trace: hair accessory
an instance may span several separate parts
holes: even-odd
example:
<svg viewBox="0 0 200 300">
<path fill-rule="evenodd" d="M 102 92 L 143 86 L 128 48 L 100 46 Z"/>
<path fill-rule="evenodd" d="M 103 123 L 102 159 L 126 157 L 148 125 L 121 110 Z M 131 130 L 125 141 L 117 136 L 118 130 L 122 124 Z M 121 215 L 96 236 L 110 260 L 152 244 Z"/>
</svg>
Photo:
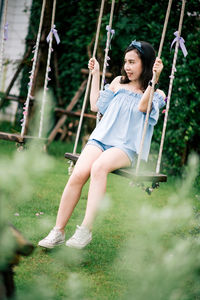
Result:
<svg viewBox="0 0 200 300">
<path fill-rule="evenodd" d="M 144 51 L 142 50 L 141 43 L 136 41 L 135 39 L 134 41 L 132 41 L 130 45 L 129 46 L 129 47 L 132 46 L 136 48 L 140 53 L 144 54 Z"/>
</svg>

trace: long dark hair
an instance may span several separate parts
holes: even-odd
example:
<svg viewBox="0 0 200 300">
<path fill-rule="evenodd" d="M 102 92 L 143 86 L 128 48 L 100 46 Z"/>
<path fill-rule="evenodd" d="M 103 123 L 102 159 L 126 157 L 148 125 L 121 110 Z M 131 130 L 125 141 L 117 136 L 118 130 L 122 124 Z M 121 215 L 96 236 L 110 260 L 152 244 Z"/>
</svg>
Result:
<svg viewBox="0 0 200 300">
<path fill-rule="evenodd" d="M 126 53 L 130 51 L 135 50 L 142 62 L 142 66 L 143 70 L 139 79 L 140 82 L 143 90 L 147 89 L 148 83 L 152 78 L 153 74 L 152 70 L 154 62 L 155 62 L 156 54 L 154 49 L 151 44 L 147 43 L 149 42 L 140 41 L 139 43 L 141 44 L 141 48 L 138 49 L 138 46 L 137 48 L 132 44 L 131 43 L 125 51 L 124 56 L 125 58 Z M 120 82 L 120 83 L 124 84 L 125 83 L 129 83 L 130 81 L 124 69 L 124 63 L 121 72 L 122 76 Z"/>
</svg>

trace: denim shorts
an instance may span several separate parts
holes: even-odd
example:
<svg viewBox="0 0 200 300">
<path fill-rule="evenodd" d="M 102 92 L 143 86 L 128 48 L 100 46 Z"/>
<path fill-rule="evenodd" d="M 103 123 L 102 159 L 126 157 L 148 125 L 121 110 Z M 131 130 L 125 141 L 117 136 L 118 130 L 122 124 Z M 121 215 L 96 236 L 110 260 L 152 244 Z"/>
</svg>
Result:
<svg viewBox="0 0 200 300">
<path fill-rule="evenodd" d="M 121 149 L 124 153 L 125 152 L 131 162 L 131 166 L 133 167 L 135 163 L 136 153 L 135 151 L 128 149 L 122 146 L 112 146 L 104 144 L 102 142 L 95 139 L 92 139 L 88 140 L 88 141 L 86 145 L 94 145 L 101 149 L 103 151 L 105 151 L 113 147 Z"/>
</svg>

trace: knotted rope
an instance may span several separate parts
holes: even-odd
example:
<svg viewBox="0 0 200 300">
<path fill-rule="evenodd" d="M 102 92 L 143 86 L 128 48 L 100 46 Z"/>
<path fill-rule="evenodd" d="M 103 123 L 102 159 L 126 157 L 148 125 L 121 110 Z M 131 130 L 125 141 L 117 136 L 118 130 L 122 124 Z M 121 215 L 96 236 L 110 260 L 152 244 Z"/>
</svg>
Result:
<svg viewBox="0 0 200 300">
<path fill-rule="evenodd" d="M 30 79 L 28 91 L 27 96 L 23 110 L 23 114 L 24 116 L 22 120 L 22 125 L 21 136 L 23 137 L 24 135 L 27 119 L 29 107 L 31 97 L 32 99 L 31 93 L 33 81 L 34 76 L 35 72 L 36 64 L 38 56 L 39 45 L 40 41 L 42 27 L 43 23 L 45 6 L 46 4 L 46 0 L 43 0 L 42 8 L 41 13 L 39 27 L 36 41 L 36 45 L 34 47 L 34 51 L 33 49 L 34 55 L 33 59 L 32 69 L 30 73 Z"/>
<path fill-rule="evenodd" d="M 154 89 L 156 77 L 156 73 L 154 72 L 153 71 L 152 86 L 149 99 L 148 104 L 145 121 L 143 131 L 138 157 L 136 168 L 136 174 L 138 174 L 139 170 L 142 153 L 147 129 L 149 117 L 150 112 L 153 98 L 154 93 Z M 169 0 L 168 5 L 168 6 L 165 18 L 162 34 L 159 49 L 158 54 L 158 58 L 162 57 L 161 56 L 162 50 L 166 32 L 169 17 L 171 9 L 172 0 Z"/>
<path fill-rule="evenodd" d="M 83 102 L 79 123 L 76 136 L 75 142 L 73 150 L 73 154 L 75 154 L 77 149 L 78 142 L 79 140 L 82 123 L 88 97 L 91 80 L 92 76 L 91 71 L 89 71 L 88 81 L 87 82 L 86 89 Z M 96 53 L 98 42 L 100 30 L 102 19 L 103 12 L 105 0 L 102 0 L 99 14 L 97 29 L 96 34 L 94 47 L 92 57 L 94 58 L 96 55 Z M 74 163 L 72 162 L 71 161 L 70 166 L 68 169 L 69 174 L 71 174 L 73 167 Z"/>
<path fill-rule="evenodd" d="M 47 87 L 49 79 L 50 81 L 49 74 L 49 73 L 51 70 L 50 66 L 51 54 L 53 50 L 52 47 L 53 37 L 54 35 L 58 45 L 59 42 L 60 44 L 60 40 L 54 25 L 55 19 L 56 4 L 56 0 L 54 0 L 53 5 L 52 15 L 51 24 L 51 29 L 49 34 L 47 37 L 47 42 L 49 43 L 48 54 L 46 69 L 45 75 L 45 79 L 44 84 L 42 101 L 41 110 L 40 120 L 39 133 L 39 138 L 43 137 L 42 136 L 43 125 L 44 119 L 44 112 L 46 100 L 46 94 L 48 89 Z"/>
<path fill-rule="evenodd" d="M 167 103 L 165 112 L 165 116 L 163 126 L 162 135 L 161 139 L 159 152 L 156 169 L 156 173 L 159 173 L 160 171 L 160 167 L 163 149 L 165 135 L 168 117 L 168 113 L 170 105 L 171 94 L 173 85 L 174 78 L 175 76 L 174 75 L 176 68 L 176 64 L 178 52 L 179 45 L 180 45 L 184 55 L 185 56 L 187 55 L 187 51 L 183 43 L 184 41 L 181 37 L 181 33 L 183 21 L 185 6 L 185 4 L 186 0 L 183 0 L 182 3 L 181 13 L 180 15 L 178 31 L 175 33 L 176 37 L 172 43 L 172 47 L 174 42 L 176 42 L 175 50 L 174 55 L 172 67 L 171 71 L 170 80 L 167 98 Z"/>
<path fill-rule="evenodd" d="M 104 88 L 104 83 L 105 79 L 106 69 L 108 63 L 107 62 L 109 58 L 108 54 L 110 46 L 112 35 L 113 37 L 114 31 L 112 28 L 113 15 L 114 11 L 115 0 L 112 0 L 112 2 L 110 14 L 109 25 L 108 24 L 106 28 L 107 32 L 107 36 L 105 52 L 104 61 L 103 69 L 102 73 L 101 86 L 101 92 Z M 101 115 L 99 111 L 97 114 L 97 118 L 96 123 L 97 123 L 97 125 L 100 120 Z"/>
</svg>

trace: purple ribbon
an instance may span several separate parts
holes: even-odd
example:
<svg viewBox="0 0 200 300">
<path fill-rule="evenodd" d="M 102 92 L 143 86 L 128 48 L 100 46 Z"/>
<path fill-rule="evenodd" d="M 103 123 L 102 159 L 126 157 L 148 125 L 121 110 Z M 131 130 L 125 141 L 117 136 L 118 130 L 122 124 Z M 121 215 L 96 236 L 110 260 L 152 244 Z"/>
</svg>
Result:
<svg viewBox="0 0 200 300">
<path fill-rule="evenodd" d="M 115 34 L 115 30 L 114 29 L 110 29 L 112 28 L 108 25 L 107 24 L 106 29 L 107 31 L 111 33 L 111 40 L 113 36 Z"/>
<path fill-rule="evenodd" d="M 107 37 L 108 35 L 109 31 L 111 35 L 109 43 L 109 49 L 111 49 L 111 42 L 112 38 L 115 33 L 115 30 L 114 29 L 110 29 L 112 28 L 108 25 L 107 24 L 106 29 L 108 32 L 107 33 Z"/>
<path fill-rule="evenodd" d="M 54 36 L 58 45 L 60 43 L 60 39 L 58 35 L 57 30 L 54 28 L 56 27 L 55 24 L 49 33 L 47 37 L 47 42 L 49 42 L 51 37 L 51 33 L 53 33 Z"/>
<path fill-rule="evenodd" d="M 185 42 L 185 41 L 181 36 L 180 38 L 179 34 L 177 30 L 175 33 L 174 31 L 174 35 L 177 37 L 172 41 L 171 48 L 172 48 L 175 42 L 179 41 L 179 44 L 185 58 L 187 56 L 188 52 L 184 44 Z"/>
<path fill-rule="evenodd" d="M 8 38 L 8 23 L 6 23 L 4 27 L 4 40 L 7 40 Z"/>
</svg>

